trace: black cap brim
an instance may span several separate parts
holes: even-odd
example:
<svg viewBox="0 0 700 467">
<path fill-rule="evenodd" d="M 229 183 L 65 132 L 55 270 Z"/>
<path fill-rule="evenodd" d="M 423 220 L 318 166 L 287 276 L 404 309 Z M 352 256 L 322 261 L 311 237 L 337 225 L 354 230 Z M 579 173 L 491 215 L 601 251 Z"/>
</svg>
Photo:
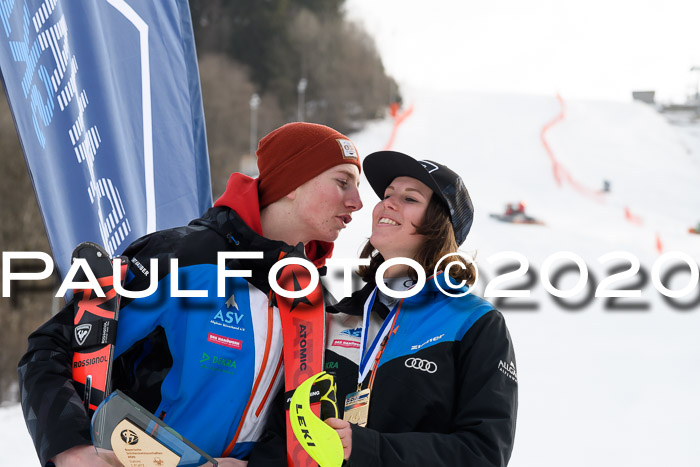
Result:
<svg viewBox="0 0 700 467">
<path fill-rule="evenodd" d="M 386 189 L 395 178 L 402 176 L 412 177 L 427 185 L 447 206 L 448 204 L 442 193 L 441 188 L 420 162 L 405 154 L 394 151 L 379 151 L 370 154 L 363 159 L 363 169 L 366 177 L 370 185 L 379 198 L 383 200 Z"/>
</svg>

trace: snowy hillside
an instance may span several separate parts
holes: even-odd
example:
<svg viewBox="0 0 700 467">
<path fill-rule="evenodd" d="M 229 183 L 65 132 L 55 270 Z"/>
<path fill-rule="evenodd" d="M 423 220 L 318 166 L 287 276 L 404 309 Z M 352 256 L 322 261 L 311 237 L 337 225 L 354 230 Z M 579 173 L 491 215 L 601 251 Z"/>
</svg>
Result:
<svg viewBox="0 0 700 467">
<path fill-rule="evenodd" d="M 565 102 L 565 116 L 543 134 L 553 154 L 548 154 L 541 139 L 543 128 L 563 111 L 556 97 L 415 92 L 405 94 L 406 103 L 415 109 L 399 128 L 393 149 L 445 163 L 463 176 L 476 208 L 474 227 L 462 251 L 475 256 L 482 277 L 476 291 L 482 295 L 485 285 L 507 261 L 490 264 L 488 258 L 497 252 L 514 251 L 525 255 L 530 264 L 530 297 L 496 302 L 506 317 L 516 348 L 520 401 L 516 444 L 510 466 L 696 466 L 699 459 L 700 373 L 695 370 L 700 362 L 700 285 L 673 305 L 664 300 L 651 282 L 652 268 L 660 252 L 681 251 L 700 263 L 700 236 L 689 234 L 687 228 L 700 222 L 700 138 L 695 128 L 670 126 L 664 118 L 643 104 L 581 101 Z M 560 250 L 580 255 L 591 274 L 584 291 L 560 304 L 545 289 L 540 274 L 547 258 Z M 632 279 L 617 283 L 612 288 L 641 289 L 641 297 L 616 301 L 591 296 L 599 283 L 610 274 L 611 263 L 600 264 L 598 257 L 621 249 L 638 257 L 643 270 Z M 338 240 L 335 257 L 354 257 L 370 230 L 369 215 L 377 199 L 365 181 L 361 189 L 365 206 Z M 353 138 L 362 155 L 384 148 L 393 128 L 391 119 L 373 123 Z M 36 459 L 30 443 L 20 436 L 1 439 L 0 466 L 31 465 L 25 459 Z M 545 226 L 505 224 L 488 217 L 490 213 L 502 213 L 506 202 L 526 200 L 528 214 L 547 222 Z M 25 428 L 15 408 L 0 410 L 0 427 L 3 433 L 24 433 Z M 689 277 L 687 265 L 665 285 L 672 289 L 682 289 Z M 573 287 L 579 275 L 572 272 L 563 275 L 558 286 L 563 290 Z M 525 289 L 526 277 L 503 282 L 501 289 Z M 553 159 L 559 164 L 559 172 L 570 176 L 560 187 L 554 178 Z M 605 180 L 610 181 L 611 193 L 598 194 Z M 331 285 L 337 296 L 343 288 L 339 280 Z M 549 276 L 554 276 L 560 262 L 555 264 Z"/>
<path fill-rule="evenodd" d="M 406 97 L 416 108 L 401 126 L 393 149 L 444 162 L 463 176 L 476 207 L 474 227 L 462 250 L 474 254 L 484 276 L 491 280 L 503 262 L 492 265 L 486 259 L 494 253 L 509 250 L 525 254 L 534 272 L 530 299 L 510 299 L 507 303 L 531 304 L 536 310 L 517 310 L 501 305 L 516 346 L 520 391 L 520 406 L 515 448 L 510 466 L 695 466 L 700 458 L 698 419 L 700 415 L 700 374 L 694 370 L 700 362 L 700 286 L 679 302 L 692 310 L 679 310 L 667 304 L 648 279 L 641 286 L 640 275 L 611 287 L 641 290 L 641 298 L 610 303 L 609 299 L 591 297 L 596 285 L 610 274 L 611 263 L 599 264 L 599 256 L 622 249 L 636 255 L 648 276 L 657 257 L 657 237 L 664 252 L 680 250 L 700 262 L 700 236 L 688 234 L 688 227 L 700 221 L 700 142 L 695 129 L 672 127 L 657 112 L 639 103 L 567 101 L 565 117 L 544 134 L 560 165 L 569 172 L 581 191 L 566 183 L 560 188 L 553 177 L 552 163 L 540 139 L 542 128 L 562 111 L 556 97 L 476 94 L 444 95 L 417 93 Z M 588 304 L 575 311 L 559 306 L 544 289 L 539 273 L 546 258 L 557 251 L 570 251 L 582 257 L 591 272 Z M 528 214 L 546 220 L 547 226 L 504 224 L 488 217 L 490 212 L 502 212 L 506 202 L 526 200 Z M 354 138 L 362 154 L 383 148 L 390 124 L 381 121 Z M 342 236 L 338 255 L 353 255 L 348 240 L 367 235 L 370 209 L 365 209 Z M 687 265 L 667 286 L 678 290 L 688 283 Z M 561 279 L 560 289 L 572 288 L 578 276 L 572 272 Z M 502 288 L 521 289 L 526 281 L 522 278 L 503 283 Z M 605 178 L 611 182 L 611 192 L 603 197 L 592 193 L 601 189 Z M 365 206 L 372 207 L 377 198 L 365 187 Z M 629 303 L 640 309 L 618 310 L 612 307 Z M 625 208 L 641 223 L 632 222 L 625 217 Z M 566 300 L 579 304 L 585 292 Z M 483 282 L 476 287 L 483 293 Z"/>
</svg>

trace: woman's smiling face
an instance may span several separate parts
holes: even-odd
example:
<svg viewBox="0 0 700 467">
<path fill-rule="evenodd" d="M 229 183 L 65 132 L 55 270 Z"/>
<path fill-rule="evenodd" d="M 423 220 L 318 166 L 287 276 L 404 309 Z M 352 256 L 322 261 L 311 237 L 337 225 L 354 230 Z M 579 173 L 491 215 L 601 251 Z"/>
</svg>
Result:
<svg viewBox="0 0 700 467">
<path fill-rule="evenodd" d="M 372 218 L 372 235 L 370 239 L 371 243 L 382 255 L 386 259 L 397 257 L 405 257 L 413 259 L 424 239 L 423 235 L 417 234 L 415 226 L 420 226 L 423 221 L 427 207 L 434 192 L 427 185 L 412 177 L 401 176 L 394 179 L 385 191 L 384 198 L 374 208 Z"/>
</svg>

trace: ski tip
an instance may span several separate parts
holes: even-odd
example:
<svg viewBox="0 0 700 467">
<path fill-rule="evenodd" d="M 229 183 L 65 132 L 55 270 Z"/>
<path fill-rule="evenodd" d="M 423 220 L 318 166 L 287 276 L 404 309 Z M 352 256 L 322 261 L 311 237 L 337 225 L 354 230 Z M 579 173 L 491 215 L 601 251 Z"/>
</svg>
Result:
<svg viewBox="0 0 700 467">
<path fill-rule="evenodd" d="M 93 242 L 83 242 L 76 246 L 72 253 L 71 258 L 90 258 L 95 257 L 99 258 L 104 257 L 110 259 L 111 255 L 105 250 L 105 248 L 98 244 Z"/>
</svg>

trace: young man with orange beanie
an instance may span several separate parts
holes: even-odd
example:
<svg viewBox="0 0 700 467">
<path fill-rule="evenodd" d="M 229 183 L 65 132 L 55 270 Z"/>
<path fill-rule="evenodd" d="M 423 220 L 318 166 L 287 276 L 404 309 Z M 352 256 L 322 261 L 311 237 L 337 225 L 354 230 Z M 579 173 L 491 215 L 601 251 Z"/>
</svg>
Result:
<svg viewBox="0 0 700 467">
<path fill-rule="evenodd" d="M 357 188 L 361 166 L 355 146 L 347 137 L 326 126 L 307 123 L 289 123 L 262 138 L 257 153 L 260 176 L 256 179 L 237 173 L 231 175 L 225 192 L 201 218 L 192 221 L 188 226 L 156 232 L 136 240 L 124 253 L 130 260 L 127 290 L 146 290 L 151 280 L 148 268 L 152 259 L 158 260 L 158 292 L 142 299 L 122 298 L 113 369 L 113 385 L 158 416 L 202 450 L 215 457 L 246 458 L 264 427 L 272 397 L 281 386 L 282 342 L 279 311 L 270 292 L 268 272 L 281 256 L 306 257 L 319 269 L 332 254 L 334 240 L 362 205 Z M 72 302 L 29 337 L 29 347 L 18 367 L 24 415 L 42 464 L 108 466 L 91 447 L 90 420 L 71 381 L 73 310 Z M 228 270 L 250 270 L 251 277 L 226 277 L 224 297 L 217 297 L 217 252 L 262 251 L 263 259 L 230 259 L 225 262 Z M 207 297 L 182 297 L 171 288 L 171 272 L 178 275 L 179 290 L 195 291 Z M 178 258 L 178 271 L 170 270 L 170 258 Z M 240 465 L 233 459 L 226 459 L 219 465 Z"/>
</svg>

